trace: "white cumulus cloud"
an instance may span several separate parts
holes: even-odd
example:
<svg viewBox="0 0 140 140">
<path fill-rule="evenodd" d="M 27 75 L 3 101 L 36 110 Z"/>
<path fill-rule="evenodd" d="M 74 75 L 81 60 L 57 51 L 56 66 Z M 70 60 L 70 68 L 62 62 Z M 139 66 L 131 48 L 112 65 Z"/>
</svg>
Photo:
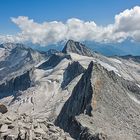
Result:
<svg viewBox="0 0 140 140">
<path fill-rule="evenodd" d="M 21 42 L 30 41 L 35 44 L 39 44 L 45 46 L 51 44 L 53 44 L 70 39 L 72 39 L 78 41 L 86 41 L 107 42 L 120 42 L 124 41 L 128 37 L 136 41 L 140 41 L 140 8 L 139 6 L 135 6 L 135 7 L 131 9 L 127 9 L 114 17 L 114 23 L 106 26 L 101 26 L 97 25 L 94 21 L 85 21 L 75 18 L 68 19 L 66 22 L 57 21 L 38 23 L 33 20 L 34 19 L 29 19 L 28 17 L 20 16 L 16 18 L 12 17 L 11 19 L 13 23 L 14 23 L 20 28 L 21 32 L 14 36 L 10 35 L 4 36 L 0 35 L 0 41 L 7 42 L 5 41 L 14 42 Z"/>
</svg>

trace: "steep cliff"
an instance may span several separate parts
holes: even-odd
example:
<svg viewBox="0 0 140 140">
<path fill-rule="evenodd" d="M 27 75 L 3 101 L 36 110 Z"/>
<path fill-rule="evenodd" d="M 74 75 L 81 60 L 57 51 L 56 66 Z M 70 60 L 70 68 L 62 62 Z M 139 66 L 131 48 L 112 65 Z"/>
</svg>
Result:
<svg viewBox="0 0 140 140">
<path fill-rule="evenodd" d="M 79 62 L 75 62 L 75 61 L 71 63 L 69 63 L 69 64 L 65 71 L 63 75 L 63 81 L 61 85 L 62 88 L 65 88 L 74 78 L 83 73 L 84 73 L 85 69 Z"/>
<path fill-rule="evenodd" d="M 31 71 L 28 71 L 23 74 L 11 79 L 11 80 L 5 82 L 0 85 L 0 98 L 6 97 L 11 95 L 15 96 L 15 95 L 18 91 L 22 91 L 28 89 L 32 84 L 31 78 L 30 75 Z"/>
<path fill-rule="evenodd" d="M 133 83 L 134 82 L 127 81 L 117 75 L 112 71 L 107 70 L 99 64 L 91 62 L 88 68 L 80 80 L 75 87 L 70 98 L 66 102 L 61 111 L 56 121 L 56 124 L 68 132 L 76 139 L 83 139 L 81 140 L 87 139 L 94 138 L 98 135 L 102 134 L 105 139 L 115 140 L 128 138 L 126 139 L 130 140 L 134 139 L 138 140 L 140 132 L 139 130 L 140 120 L 139 122 L 140 111 L 140 107 L 138 103 L 140 103 L 139 96 L 140 98 L 140 88 Z M 139 102 L 135 102 L 132 97 L 138 101 Z"/>
<path fill-rule="evenodd" d="M 61 53 L 57 53 L 55 54 L 54 54 L 46 61 L 37 68 L 42 69 L 49 69 L 54 67 L 58 64 L 59 64 L 61 60 L 66 59 L 71 59 L 70 55 L 65 54 Z"/>
</svg>

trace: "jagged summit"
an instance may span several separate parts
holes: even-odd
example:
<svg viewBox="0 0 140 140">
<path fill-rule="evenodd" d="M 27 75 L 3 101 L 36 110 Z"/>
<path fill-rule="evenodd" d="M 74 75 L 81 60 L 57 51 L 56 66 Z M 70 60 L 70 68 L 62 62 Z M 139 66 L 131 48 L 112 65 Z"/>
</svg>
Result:
<svg viewBox="0 0 140 140">
<path fill-rule="evenodd" d="M 72 40 L 68 40 L 65 46 L 64 45 L 64 49 L 61 51 L 64 53 L 68 53 L 66 54 L 73 53 L 77 53 L 77 54 L 91 57 L 93 56 L 93 52 L 89 49 L 83 44 L 79 42 L 76 42 Z"/>
</svg>

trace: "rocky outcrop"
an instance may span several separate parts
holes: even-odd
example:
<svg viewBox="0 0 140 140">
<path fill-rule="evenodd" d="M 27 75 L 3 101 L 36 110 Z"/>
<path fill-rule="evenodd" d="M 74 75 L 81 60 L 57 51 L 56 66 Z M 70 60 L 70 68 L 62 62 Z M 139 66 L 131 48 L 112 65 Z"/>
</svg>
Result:
<svg viewBox="0 0 140 140">
<path fill-rule="evenodd" d="M 27 71 L 27 72 L 21 75 L 11 79 L 10 80 L 5 82 L 0 85 L 0 98 L 6 97 L 12 95 L 16 96 L 15 95 L 18 91 L 22 91 L 27 89 L 28 88 L 32 85 L 30 74 L 31 71 Z"/>
<path fill-rule="evenodd" d="M 56 121 L 56 125 L 60 126 L 62 128 L 66 131 L 70 133 L 73 138 L 78 139 L 89 139 L 91 138 L 96 139 L 95 137 L 102 133 L 106 139 L 116 140 L 121 139 L 125 139 L 132 140 L 130 139 L 138 140 L 140 132 L 138 131 L 140 123 L 139 119 L 140 113 L 140 108 L 139 104 L 132 99 L 131 96 L 135 97 L 135 94 L 140 95 L 140 87 L 134 88 L 134 83 L 125 80 L 117 75 L 112 71 L 107 70 L 99 64 L 91 62 L 88 68 L 80 80 L 74 88 L 72 94 L 63 107 Z M 83 130 L 88 127 L 88 131 L 84 132 L 83 136 Z M 90 135 L 90 138 L 88 138 L 86 137 Z M 138 98 L 137 99 L 139 102 Z"/>
<path fill-rule="evenodd" d="M 95 54 L 83 44 L 79 42 L 74 42 L 73 40 L 69 40 L 66 44 L 63 50 L 62 51 L 62 52 L 67 54 L 72 53 L 77 53 L 77 54 L 91 57 Z"/>
<path fill-rule="evenodd" d="M 58 125 L 66 131 L 70 133 L 74 138 L 77 138 L 81 131 L 77 122 L 75 119 L 75 116 L 80 115 L 80 114 L 85 112 L 87 114 L 91 115 L 91 110 L 92 108 L 90 104 L 91 102 L 93 90 L 92 88 L 90 78 L 91 80 L 91 74 L 93 67 L 93 61 L 89 66 L 89 67 L 84 74 L 81 79 L 78 83 L 74 88 L 71 96 L 64 105 L 56 121 L 56 125 Z"/>
<path fill-rule="evenodd" d="M 130 60 L 140 63 L 140 56 L 136 56 L 128 55 L 124 55 L 126 56 L 121 56 L 121 58 L 128 60 Z"/>
<path fill-rule="evenodd" d="M 90 133 L 88 128 L 87 127 L 81 130 L 83 131 L 81 132 L 79 138 L 77 139 L 84 140 L 107 140 L 108 139 L 106 135 L 102 133 L 93 134 L 93 135 Z"/>
<path fill-rule="evenodd" d="M 61 53 L 57 53 L 59 54 L 54 54 L 45 62 L 38 67 L 40 69 L 47 69 L 55 67 L 61 60 L 66 59 L 71 59 L 70 55 L 65 54 Z"/>
<path fill-rule="evenodd" d="M 0 103 L 0 113 L 4 114 L 5 113 L 8 111 L 7 107 L 3 104 Z"/>
<path fill-rule="evenodd" d="M 75 62 L 69 63 L 69 64 L 65 71 L 63 75 L 63 79 L 64 79 L 62 83 L 61 87 L 64 88 L 76 77 L 81 74 L 84 73 L 85 69 L 80 63 L 76 61 L 77 62 L 73 61 Z"/>
<path fill-rule="evenodd" d="M 44 118 L 45 119 L 40 118 L 36 118 L 29 116 L 28 115 L 24 113 L 25 114 L 19 114 L 21 115 L 15 114 L 13 112 L 13 116 L 4 115 L 6 114 L 0 116 L 0 139 L 3 140 L 59 140 L 57 139 L 64 140 L 72 140 L 68 134 L 64 133 L 65 132 L 61 129 L 57 127 L 51 122 Z"/>
</svg>

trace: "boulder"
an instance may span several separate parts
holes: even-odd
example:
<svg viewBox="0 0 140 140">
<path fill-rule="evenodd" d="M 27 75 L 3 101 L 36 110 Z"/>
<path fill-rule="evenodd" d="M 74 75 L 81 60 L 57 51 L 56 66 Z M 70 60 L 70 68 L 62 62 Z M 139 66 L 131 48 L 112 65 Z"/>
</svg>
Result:
<svg viewBox="0 0 140 140">
<path fill-rule="evenodd" d="M 7 108 L 4 104 L 0 104 L 0 113 L 4 114 L 5 113 L 9 110 Z"/>
<path fill-rule="evenodd" d="M 8 126 L 5 124 L 3 124 L 0 129 L 0 133 L 4 133 L 8 131 Z"/>
</svg>

